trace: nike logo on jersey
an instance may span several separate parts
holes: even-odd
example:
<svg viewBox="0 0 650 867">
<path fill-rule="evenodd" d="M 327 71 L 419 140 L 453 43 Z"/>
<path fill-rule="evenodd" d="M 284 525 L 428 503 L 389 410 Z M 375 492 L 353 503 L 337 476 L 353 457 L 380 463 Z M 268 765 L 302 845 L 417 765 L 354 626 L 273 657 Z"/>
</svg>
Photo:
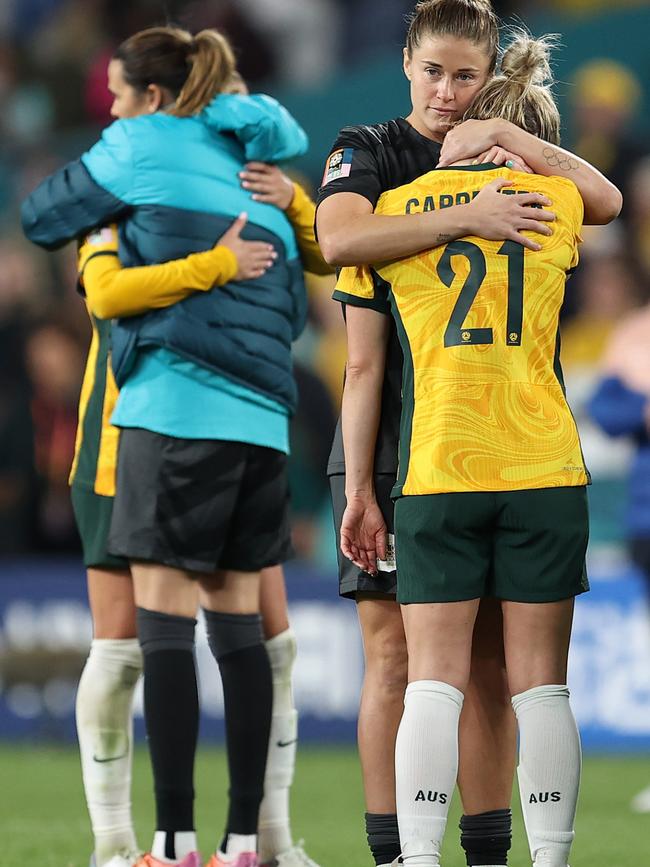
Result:
<svg viewBox="0 0 650 867">
<path fill-rule="evenodd" d="M 286 741 L 278 740 L 276 743 L 277 746 L 281 748 L 286 747 L 292 744 L 297 743 L 297 738 L 294 738 L 294 739 Z"/>
</svg>

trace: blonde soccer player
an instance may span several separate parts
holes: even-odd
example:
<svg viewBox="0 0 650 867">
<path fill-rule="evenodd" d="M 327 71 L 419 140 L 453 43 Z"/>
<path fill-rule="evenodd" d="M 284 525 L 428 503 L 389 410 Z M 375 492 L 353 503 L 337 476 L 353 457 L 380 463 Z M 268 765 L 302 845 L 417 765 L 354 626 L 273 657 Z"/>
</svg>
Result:
<svg viewBox="0 0 650 867">
<path fill-rule="evenodd" d="M 559 359 L 558 321 L 567 275 L 576 266 L 585 205 L 570 172 L 577 178 L 582 165 L 559 148 L 559 115 L 549 90 L 549 42 L 521 35 L 510 44 L 497 75 L 475 98 L 466 114 L 480 147 L 480 119 L 498 129 L 502 118 L 532 138 L 517 149 L 534 168 L 535 152 L 567 177 L 542 177 L 495 166 L 488 131 L 486 161 L 445 158 L 455 163 L 382 195 L 374 213 L 391 218 L 454 206 L 467 209 L 486 186 L 517 199 L 537 192 L 553 205 L 552 229 L 533 251 L 512 240 L 487 241 L 469 232 L 431 251 L 380 263 L 365 273 L 350 269 L 340 276 L 336 296 L 348 306 L 349 362 L 359 373 L 345 383 L 343 431 L 350 495 L 341 530 L 342 550 L 360 566 L 372 572 L 385 553 L 385 525 L 373 491 L 371 456 L 378 419 L 383 357 L 390 313 L 394 318 L 404 355 L 399 471 L 394 489 L 397 599 L 401 603 L 409 658 L 408 686 L 395 749 L 397 811 L 404 864 L 416 867 L 439 865 L 440 848 L 458 768 L 458 726 L 470 672 L 473 631 L 480 600 L 490 596 L 501 600 L 507 681 L 519 729 L 519 784 L 532 858 L 536 867 L 568 867 L 580 773 L 580 744 L 565 682 L 574 597 L 588 588 L 584 566 L 588 527 L 585 487 L 589 481 L 575 424 L 565 398 Z"/>
</svg>

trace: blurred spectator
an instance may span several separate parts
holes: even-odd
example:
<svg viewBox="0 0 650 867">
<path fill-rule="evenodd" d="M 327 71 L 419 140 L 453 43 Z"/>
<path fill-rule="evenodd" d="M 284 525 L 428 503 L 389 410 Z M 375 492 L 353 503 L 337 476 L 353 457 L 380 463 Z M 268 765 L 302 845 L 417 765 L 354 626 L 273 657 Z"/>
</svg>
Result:
<svg viewBox="0 0 650 867">
<path fill-rule="evenodd" d="M 337 413 L 340 409 L 345 365 L 347 357 L 347 340 L 341 305 L 331 298 L 335 283 L 335 277 L 316 277 L 308 274 L 307 281 L 312 318 L 318 326 L 318 337 L 311 359 L 312 366 L 327 388 Z"/>
<path fill-rule="evenodd" d="M 33 330 L 27 341 L 26 356 L 32 389 L 32 416 L 34 431 L 35 466 L 38 480 L 39 498 L 36 530 L 38 547 L 44 550 L 77 550 L 79 546 L 68 489 L 68 478 L 74 449 L 77 421 L 77 407 L 84 365 L 83 352 L 74 335 L 61 325 L 51 322 L 42 325 Z"/>
<path fill-rule="evenodd" d="M 297 362 L 294 367 L 299 397 L 298 409 L 291 423 L 291 452 L 289 464 L 289 479 L 291 494 L 292 518 L 292 538 L 297 557 L 301 559 L 313 559 L 318 540 L 319 520 L 324 506 L 329 500 L 329 490 L 326 472 L 328 458 L 337 418 L 332 400 L 321 380 L 307 367 Z"/>
<path fill-rule="evenodd" d="M 562 360 L 565 371 L 576 375 L 580 368 L 593 369 L 600 359 L 613 329 L 620 319 L 643 300 L 644 288 L 633 261 L 623 248 L 608 250 L 604 245 L 598 253 L 593 247 L 583 252 L 583 259 L 576 276 L 567 283 L 567 295 L 574 295 L 573 301 L 577 309 L 576 313 L 562 329 Z M 595 232 L 599 240 L 611 236 L 612 230 L 599 230 Z"/>
<path fill-rule="evenodd" d="M 597 11 L 614 7 L 622 8 L 647 5 L 647 0 L 610 0 L 542 0 L 542 4 L 537 0 L 536 5 L 546 5 L 557 9 L 562 12 L 570 12 L 578 14 L 590 14 Z"/>
<path fill-rule="evenodd" d="M 16 554 L 29 551 L 32 543 L 32 514 L 35 495 L 33 461 L 33 440 L 30 407 L 30 389 L 24 365 L 25 329 L 23 318 L 10 308 L 3 308 L 0 295 L 0 555 Z"/>
<path fill-rule="evenodd" d="M 334 0 L 272 0 L 239 0 L 239 4 L 264 32 L 276 59 L 279 83 L 294 85 L 299 81 L 303 87 L 320 84 L 332 75 L 337 65 L 338 58 L 339 30 L 343 22 L 341 10 Z"/>
<path fill-rule="evenodd" d="M 267 86 L 268 82 L 276 78 L 283 61 L 277 46 L 270 40 L 263 19 L 248 10 L 246 0 L 225 0 L 216 4 L 193 0 L 188 3 L 177 3 L 178 11 L 174 20 L 193 32 L 206 28 L 217 28 L 226 33 L 236 50 L 239 71 L 246 82 L 254 89 L 259 89 L 260 84 Z M 266 5 L 273 7 L 277 4 L 274 2 Z"/>
<path fill-rule="evenodd" d="M 629 219 L 629 225 L 630 245 L 638 257 L 640 265 L 646 284 L 650 284 L 650 156 L 645 156 L 632 170 L 628 187 L 626 211 Z"/>
<path fill-rule="evenodd" d="M 25 363 L 25 350 L 30 320 L 38 309 L 39 301 L 35 288 L 38 284 L 38 272 L 28 246 L 22 239 L 2 238 L 0 242 L 0 254 L 3 264 L 0 274 L 0 553 L 5 555 L 29 551 L 33 544 L 33 514 L 36 496 L 33 451 L 33 433 L 31 413 L 31 390 Z"/>
<path fill-rule="evenodd" d="M 634 444 L 635 452 L 629 475 L 625 532 L 631 556 L 645 578 L 650 601 L 650 304 L 635 312 L 621 323 L 612 336 L 602 366 L 600 382 L 588 406 L 594 420 L 610 437 L 626 437 Z M 632 808 L 639 812 L 650 812 L 650 786 L 633 799 Z"/>
<path fill-rule="evenodd" d="M 617 323 L 639 305 L 643 294 L 643 286 L 632 259 L 625 255 L 622 232 L 616 226 L 584 229 L 585 240 L 581 263 L 575 276 L 568 282 L 566 293 L 573 307 L 573 317 L 561 329 L 561 359 L 570 404 L 580 430 L 585 459 L 595 481 L 590 493 L 592 539 L 600 542 L 611 541 L 619 531 L 620 516 L 623 506 L 624 491 L 621 481 L 628 469 L 631 455 L 629 444 L 625 442 L 612 443 L 594 424 L 587 413 L 587 403 L 595 387 L 600 361 Z"/>
<path fill-rule="evenodd" d="M 629 181 L 636 164 L 648 151 L 646 143 L 633 137 L 630 127 L 641 98 L 641 85 L 636 76 L 623 65 L 609 59 L 597 59 L 589 62 L 578 69 L 574 76 L 575 89 L 572 93 L 573 108 L 572 119 L 574 125 L 573 146 L 577 153 L 597 167 L 624 193 L 623 219 L 627 214 L 627 197 L 630 191 Z"/>
</svg>

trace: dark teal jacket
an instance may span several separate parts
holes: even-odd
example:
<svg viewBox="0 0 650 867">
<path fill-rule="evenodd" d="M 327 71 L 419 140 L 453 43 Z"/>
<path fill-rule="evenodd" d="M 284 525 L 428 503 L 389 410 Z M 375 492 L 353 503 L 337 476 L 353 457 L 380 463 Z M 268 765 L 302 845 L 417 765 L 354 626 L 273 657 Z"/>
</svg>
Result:
<svg viewBox="0 0 650 867">
<path fill-rule="evenodd" d="M 232 282 L 205 293 L 197 293 L 171 307 L 113 323 L 112 362 L 118 386 L 126 381 L 139 351 L 150 346 L 164 347 L 277 401 L 293 411 L 297 397 L 291 369 L 291 343 L 305 326 L 306 296 L 295 237 L 289 221 L 278 208 L 256 202 L 241 188 L 238 173 L 249 159 L 276 162 L 296 157 L 307 150 L 307 136 L 293 118 L 274 100 L 266 96 L 219 95 L 200 115 L 184 119 L 163 113 L 118 121 L 105 130 L 100 141 L 81 157 L 44 180 L 22 205 L 23 230 L 29 239 L 51 250 L 86 233 L 89 229 L 118 219 L 120 227 L 120 258 L 124 267 L 159 263 L 211 248 L 242 210 L 249 214 L 243 238 L 271 242 L 278 255 L 273 267 L 260 278 L 245 282 Z"/>
</svg>

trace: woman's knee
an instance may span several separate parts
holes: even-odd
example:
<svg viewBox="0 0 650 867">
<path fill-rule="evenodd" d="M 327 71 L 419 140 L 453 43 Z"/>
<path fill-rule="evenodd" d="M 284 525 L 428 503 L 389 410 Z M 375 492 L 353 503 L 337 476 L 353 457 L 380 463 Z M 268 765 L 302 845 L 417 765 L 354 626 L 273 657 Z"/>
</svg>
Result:
<svg viewBox="0 0 650 867">
<path fill-rule="evenodd" d="M 260 572 L 244 572 L 233 570 L 225 570 L 200 576 L 199 580 L 201 605 L 206 608 L 223 613 L 242 614 L 255 614 L 260 612 Z"/>
<path fill-rule="evenodd" d="M 373 637 L 371 641 L 365 641 L 366 659 L 366 682 L 370 681 L 382 692 L 403 696 L 406 687 L 408 674 L 408 661 L 406 643 L 403 632 L 395 630 L 383 632 Z"/>
<path fill-rule="evenodd" d="M 134 581 L 136 607 L 165 614 L 195 617 L 198 603 L 198 590 L 196 576 L 184 571 L 158 564 L 140 563 L 133 563 L 131 567 Z"/>
<path fill-rule="evenodd" d="M 87 572 L 89 601 L 93 620 L 93 638 L 118 640 L 134 638 L 136 634 L 135 607 L 133 587 L 130 572 L 123 570 L 89 568 Z"/>
</svg>

